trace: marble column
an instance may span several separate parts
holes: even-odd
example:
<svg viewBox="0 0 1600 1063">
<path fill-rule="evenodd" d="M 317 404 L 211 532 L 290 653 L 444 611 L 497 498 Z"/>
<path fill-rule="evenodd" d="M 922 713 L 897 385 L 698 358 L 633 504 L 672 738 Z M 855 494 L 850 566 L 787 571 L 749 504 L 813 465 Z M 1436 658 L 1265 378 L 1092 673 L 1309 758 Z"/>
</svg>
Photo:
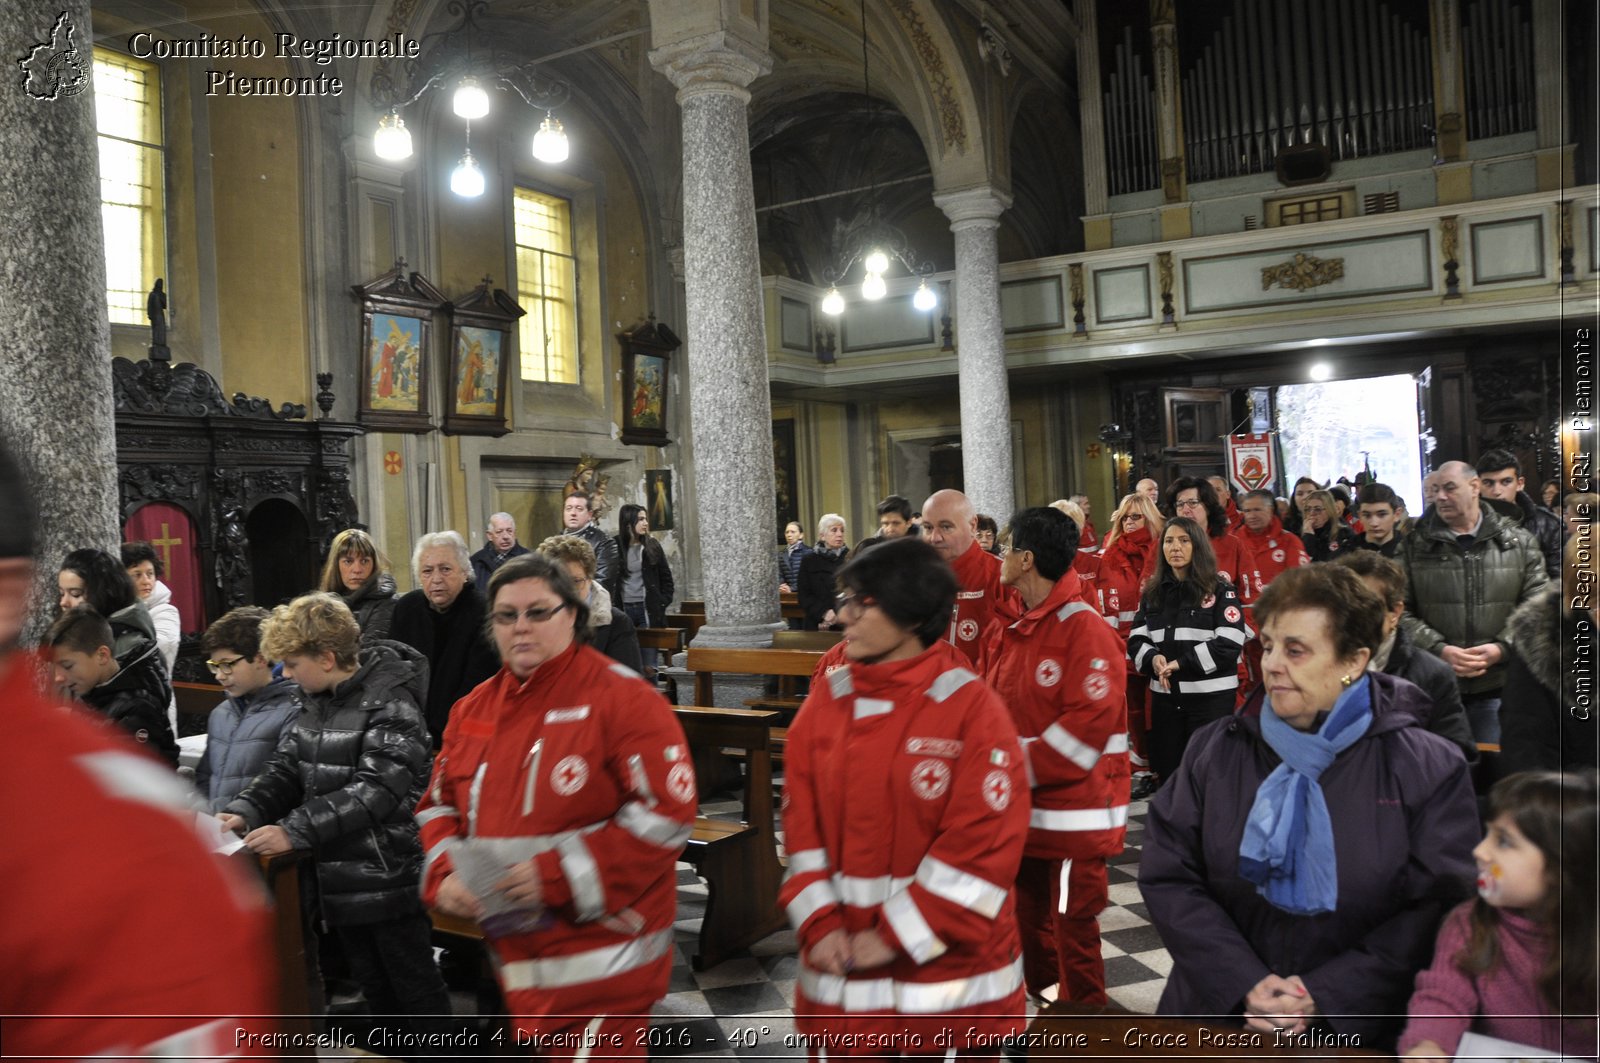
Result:
<svg viewBox="0 0 1600 1063">
<path fill-rule="evenodd" d="M 934 196 L 934 201 L 950 219 L 955 249 L 955 312 L 964 489 L 978 511 L 1004 523 L 1014 510 L 1013 471 L 1008 380 L 1005 362 L 1005 339 L 1001 314 L 997 233 L 1000 214 L 1011 204 L 1010 196 L 984 186 Z"/>
<path fill-rule="evenodd" d="M 1074 8 L 1078 34 L 1076 48 L 1085 206 L 1086 216 L 1104 215 L 1108 209 L 1105 124 L 1102 97 L 1096 0 L 1076 0 Z"/>
<path fill-rule="evenodd" d="M 34 486 L 40 520 L 38 602 L 24 637 L 37 640 L 53 612 L 55 567 L 69 550 L 90 545 L 114 550 L 119 540 L 117 476 L 104 253 L 92 84 L 92 22 L 88 0 L 69 0 L 45 6 L 23 0 L 0 0 L 0 53 L 14 58 L 0 96 L 0 216 L 5 218 L 4 252 L 0 256 L 0 317 L 5 323 L 12 352 L 0 360 L 0 430 Z M 32 56 L 20 71 L 14 60 Z"/>
<path fill-rule="evenodd" d="M 694 644 L 735 648 L 770 644 L 772 632 L 782 627 L 775 578 L 776 540 L 770 398 L 748 131 L 748 85 L 772 66 L 764 48 L 729 33 L 709 33 L 680 39 L 650 52 L 651 63 L 674 83 L 682 115 L 683 173 L 683 240 L 690 409 L 700 552 L 707 620 Z"/>
</svg>

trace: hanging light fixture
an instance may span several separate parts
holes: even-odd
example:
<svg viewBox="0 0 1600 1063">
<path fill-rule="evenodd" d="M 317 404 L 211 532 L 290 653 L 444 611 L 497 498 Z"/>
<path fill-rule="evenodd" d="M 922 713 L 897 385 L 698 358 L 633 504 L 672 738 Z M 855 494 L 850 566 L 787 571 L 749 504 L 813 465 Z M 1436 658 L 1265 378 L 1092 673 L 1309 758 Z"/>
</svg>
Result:
<svg viewBox="0 0 1600 1063">
<path fill-rule="evenodd" d="M 381 158 L 391 161 L 399 161 L 410 157 L 413 153 L 412 138 L 403 121 L 396 111 L 392 110 L 381 118 L 373 141 L 375 153 Z"/>
<path fill-rule="evenodd" d="M 926 281 L 933 272 L 932 262 L 918 262 L 903 233 L 877 217 L 876 187 L 875 176 L 869 167 L 867 192 L 868 218 L 845 237 L 845 248 L 837 265 L 822 269 L 822 277 L 829 288 L 820 303 L 821 312 L 831 316 L 842 315 L 846 305 L 838 285 L 858 260 L 863 264 L 864 276 L 860 291 L 863 300 L 874 302 L 887 297 L 886 275 L 896 260 L 921 280 L 912 298 L 913 307 L 922 312 L 932 311 L 938 304 L 938 296 Z M 861 21 L 863 73 L 863 95 L 870 98 L 869 44 L 867 35 L 866 2 L 861 0 Z"/>
<path fill-rule="evenodd" d="M 373 81 L 372 99 L 382 113 L 373 136 L 373 151 L 378 158 L 398 162 L 413 155 L 412 137 L 400 113 L 432 89 L 452 86 L 451 107 L 454 114 L 468 123 L 488 117 L 492 109 L 490 89 L 515 92 L 529 107 L 546 113 L 531 141 L 531 156 L 546 165 L 567 161 L 571 149 L 562 122 L 552 113 L 571 100 L 571 85 L 558 75 L 546 72 L 545 65 L 552 60 L 650 33 L 649 27 L 628 30 L 530 60 L 489 43 L 504 38 L 478 22 L 488 9 L 488 0 L 451 0 L 448 10 L 461 18 L 454 26 L 423 36 L 418 52 L 426 57 L 382 67 Z M 482 195 L 485 174 L 468 147 L 451 177 L 451 188 L 461 195 Z"/>
<path fill-rule="evenodd" d="M 535 159 L 548 164 L 555 164 L 565 161 L 569 155 L 569 143 L 562 124 L 548 112 L 532 142 L 532 154 Z"/>
</svg>

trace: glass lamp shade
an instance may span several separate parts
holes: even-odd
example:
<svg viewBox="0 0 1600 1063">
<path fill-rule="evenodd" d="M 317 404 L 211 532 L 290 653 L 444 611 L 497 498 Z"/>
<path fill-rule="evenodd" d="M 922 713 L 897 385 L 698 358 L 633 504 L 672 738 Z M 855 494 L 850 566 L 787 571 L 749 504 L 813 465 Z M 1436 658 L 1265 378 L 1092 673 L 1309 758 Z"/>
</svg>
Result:
<svg viewBox="0 0 1600 1063">
<path fill-rule="evenodd" d="M 865 269 L 868 274 L 884 274 L 889 267 L 888 257 L 883 251 L 874 249 L 867 254 L 863 263 Z"/>
<path fill-rule="evenodd" d="M 565 161 L 569 155 L 569 144 L 562 123 L 548 113 L 532 140 L 532 153 L 535 159 L 546 163 L 553 164 Z"/>
<path fill-rule="evenodd" d="M 830 287 L 820 304 L 823 312 L 832 316 L 839 316 L 845 308 L 845 302 L 843 297 L 836 287 Z"/>
<path fill-rule="evenodd" d="M 1323 362 L 1312 364 L 1308 374 L 1311 380 L 1321 382 L 1331 379 L 1334 370 L 1330 364 Z"/>
<path fill-rule="evenodd" d="M 463 197 L 476 197 L 481 195 L 485 188 L 484 174 L 468 148 L 450 177 L 450 183 L 453 193 Z"/>
<path fill-rule="evenodd" d="M 887 292 L 885 280 L 880 274 L 869 272 L 862 284 L 861 293 L 864 299 L 876 301 L 883 298 Z"/>
<path fill-rule="evenodd" d="M 933 310 L 938 304 L 938 298 L 934 291 L 923 281 L 919 286 L 913 297 L 913 305 L 916 310 L 925 312 Z"/>
<path fill-rule="evenodd" d="M 471 120 L 483 118 L 489 113 L 490 106 L 488 96 L 475 77 L 465 76 L 455 90 L 452 106 L 455 114 L 464 119 Z"/>
<path fill-rule="evenodd" d="M 404 160 L 413 154 L 412 138 L 403 121 L 396 112 L 392 111 L 381 118 L 373 139 L 374 152 L 380 158 L 392 161 Z"/>
</svg>

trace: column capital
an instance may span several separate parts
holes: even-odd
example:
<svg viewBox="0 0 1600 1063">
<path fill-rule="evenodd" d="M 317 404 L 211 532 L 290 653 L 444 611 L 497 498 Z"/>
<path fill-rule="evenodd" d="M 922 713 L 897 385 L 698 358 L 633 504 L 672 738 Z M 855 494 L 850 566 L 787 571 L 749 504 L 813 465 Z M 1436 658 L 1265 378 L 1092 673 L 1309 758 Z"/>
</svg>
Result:
<svg viewBox="0 0 1600 1063">
<path fill-rule="evenodd" d="M 998 228 L 999 216 L 1012 204 L 1012 197 L 989 186 L 976 186 L 970 188 L 935 194 L 933 198 L 936 205 L 950 218 L 952 232 L 971 227 L 986 228 Z"/>
<path fill-rule="evenodd" d="M 766 49 L 735 34 L 721 30 L 681 39 L 650 51 L 648 57 L 653 67 L 665 75 L 679 90 L 677 98 L 680 103 L 690 96 L 706 93 L 733 94 L 749 101 L 748 84 L 772 69 L 772 57 Z"/>
</svg>

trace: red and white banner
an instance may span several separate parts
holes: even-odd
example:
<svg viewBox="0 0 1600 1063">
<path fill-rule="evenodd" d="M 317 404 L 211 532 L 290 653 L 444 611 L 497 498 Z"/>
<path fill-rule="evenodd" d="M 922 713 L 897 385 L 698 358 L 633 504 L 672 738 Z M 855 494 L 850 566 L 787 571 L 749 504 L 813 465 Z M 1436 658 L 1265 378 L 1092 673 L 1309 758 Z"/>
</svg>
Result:
<svg viewBox="0 0 1600 1063">
<path fill-rule="evenodd" d="M 1228 459 L 1228 477 L 1231 483 L 1241 491 L 1257 490 L 1271 485 L 1277 479 L 1273 433 L 1230 435 L 1225 440 Z"/>
</svg>

